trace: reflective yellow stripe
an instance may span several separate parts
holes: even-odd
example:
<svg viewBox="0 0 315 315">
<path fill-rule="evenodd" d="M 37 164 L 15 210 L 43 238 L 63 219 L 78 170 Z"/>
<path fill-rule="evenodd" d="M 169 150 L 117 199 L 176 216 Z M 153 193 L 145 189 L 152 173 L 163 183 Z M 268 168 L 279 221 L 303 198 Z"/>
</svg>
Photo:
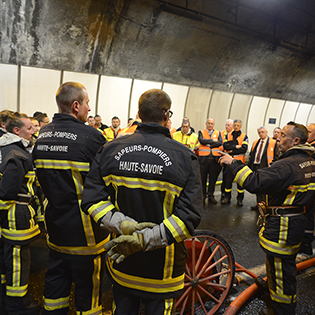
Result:
<svg viewBox="0 0 315 315">
<path fill-rule="evenodd" d="M 1 274 L 1 284 L 5 284 L 6 282 L 6 275 L 5 274 Z"/>
<path fill-rule="evenodd" d="M 15 214 L 16 208 L 16 204 L 12 204 L 12 208 L 11 206 L 8 213 L 8 225 L 10 230 L 16 230 Z"/>
<path fill-rule="evenodd" d="M 166 247 L 165 250 L 165 263 L 163 273 L 163 278 L 166 279 L 171 279 L 173 272 L 174 262 L 175 252 L 175 248 L 174 244 L 170 244 L 172 245 Z"/>
<path fill-rule="evenodd" d="M 307 192 L 309 190 L 315 190 L 315 183 L 309 183 L 311 184 L 303 185 L 291 185 L 287 188 L 290 192 L 286 197 L 286 198 L 283 204 L 286 205 L 292 205 L 295 198 L 298 192 L 303 193 L 303 192 Z"/>
<path fill-rule="evenodd" d="M 141 178 L 133 178 L 121 176 L 109 175 L 105 177 L 103 177 L 103 178 L 107 186 L 111 185 L 110 184 L 127 187 L 133 189 L 140 188 L 151 191 L 159 190 L 162 191 L 167 191 L 178 196 L 179 196 L 183 188 L 165 181 L 150 180 Z"/>
<path fill-rule="evenodd" d="M 13 264 L 12 283 L 12 290 L 15 290 L 15 288 L 19 288 L 20 287 L 21 271 L 21 256 L 20 258 L 21 252 L 21 246 L 16 245 L 16 246 L 13 247 L 13 251 L 12 256 L 13 260 Z"/>
<path fill-rule="evenodd" d="M 163 204 L 163 211 L 164 219 L 165 219 L 172 215 L 172 211 L 175 199 L 175 196 L 172 194 L 168 192 L 166 192 Z"/>
<path fill-rule="evenodd" d="M 289 223 L 289 217 L 281 216 L 280 218 L 280 222 L 279 239 L 279 243 L 285 245 L 287 240 L 287 236 Z"/>
<path fill-rule="evenodd" d="M 296 303 L 296 294 L 292 296 L 290 295 L 286 295 L 277 293 L 270 289 L 270 296 L 272 300 L 281 303 L 289 304 L 294 303 Z"/>
<path fill-rule="evenodd" d="M 13 297 L 22 297 L 26 295 L 28 291 L 28 284 L 27 284 L 23 286 L 6 286 L 6 295 Z"/>
<path fill-rule="evenodd" d="M 112 201 L 102 201 L 96 204 L 95 204 L 88 209 L 88 212 L 97 223 L 100 218 L 102 218 L 108 212 L 115 208 L 115 206 L 110 202 Z"/>
<path fill-rule="evenodd" d="M 237 192 L 240 193 L 244 193 L 244 188 L 243 190 L 237 189 Z"/>
<path fill-rule="evenodd" d="M 94 269 L 92 277 L 93 286 L 92 291 L 92 296 L 91 309 L 92 311 L 93 309 L 93 313 L 92 313 L 86 312 L 88 313 L 83 312 L 86 314 L 95 314 L 94 311 L 97 309 L 99 310 L 100 304 L 101 304 L 99 299 L 100 287 L 100 279 L 101 261 L 101 257 L 100 255 L 96 257 L 93 262 L 94 264 Z"/>
<path fill-rule="evenodd" d="M 183 221 L 176 216 L 174 215 L 172 215 L 163 221 L 163 222 L 177 242 L 180 242 L 187 238 L 191 237 L 187 228 Z"/>
<path fill-rule="evenodd" d="M 263 237 L 264 226 L 260 229 L 259 233 L 259 237 L 260 245 L 267 250 L 271 252 L 283 255 L 292 255 L 298 252 L 300 245 L 300 243 L 296 245 L 289 246 L 284 244 L 280 244 L 276 242 L 268 240 L 267 239 Z"/>
<path fill-rule="evenodd" d="M 81 211 L 80 212 L 82 224 L 85 235 L 86 240 L 88 246 L 92 246 L 96 243 L 92 225 L 90 216 L 86 215 L 81 209 L 81 205 L 83 190 L 83 180 L 81 175 L 79 171 L 78 170 L 74 170 L 72 169 L 71 171 L 76 190 L 77 197 L 78 199 L 78 203 Z"/>
<path fill-rule="evenodd" d="M 0 200 L 0 210 L 8 210 L 12 204 L 16 203 L 15 202 L 14 200 Z"/>
<path fill-rule="evenodd" d="M 165 302 L 164 311 L 163 315 L 172 315 L 173 313 L 174 299 L 170 298 L 172 299 L 165 299 Z"/>
<path fill-rule="evenodd" d="M 110 237 L 110 235 L 108 235 L 106 239 L 99 243 L 93 246 L 83 246 L 77 247 L 63 246 L 59 246 L 54 244 L 49 241 L 49 238 L 47 241 L 47 245 L 52 249 L 59 252 L 64 253 L 75 255 L 96 255 L 101 253 L 105 251 L 104 246 L 108 241 Z"/>
<path fill-rule="evenodd" d="M 232 188 L 230 189 L 225 188 L 225 192 L 231 192 L 232 190 Z"/>
<path fill-rule="evenodd" d="M 90 166 L 89 162 L 67 161 L 69 160 L 54 160 L 42 159 L 38 159 L 36 160 L 35 161 L 37 170 L 38 169 L 55 169 L 65 170 L 72 169 L 77 170 L 81 172 L 88 172 L 90 168 Z"/>
<path fill-rule="evenodd" d="M 98 306 L 98 307 L 88 311 L 77 311 L 76 314 L 79 315 L 100 315 L 104 314 L 102 312 L 102 305 Z"/>
<path fill-rule="evenodd" d="M 10 240 L 22 241 L 33 238 L 39 234 L 40 234 L 40 230 L 37 224 L 31 228 L 23 230 L 14 230 L 6 229 L 2 228 L 2 235 L 6 238 Z"/>
<path fill-rule="evenodd" d="M 282 261 L 280 258 L 276 257 L 274 257 L 275 278 L 276 286 L 276 290 L 277 294 L 283 294 L 283 274 Z"/>
<path fill-rule="evenodd" d="M 44 304 L 44 309 L 50 311 L 52 311 L 60 309 L 69 307 L 69 296 L 61 298 L 55 299 L 48 299 L 44 296 L 43 302 Z"/>
<path fill-rule="evenodd" d="M 254 172 L 247 166 L 245 166 L 239 171 L 238 171 L 235 177 L 235 181 L 241 186 L 243 186 L 244 181 L 245 181 L 250 174 Z"/>
<path fill-rule="evenodd" d="M 125 287 L 129 288 L 136 289 L 147 292 L 161 293 L 165 293 L 174 292 L 183 289 L 184 285 L 184 274 L 181 275 L 175 278 L 167 279 L 155 279 L 143 278 L 126 274 L 114 269 L 113 266 L 113 261 L 109 258 L 106 263 L 109 271 L 113 279 L 119 284 Z"/>
<path fill-rule="evenodd" d="M 28 193 L 32 196 L 36 195 L 35 194 L 34 192 L 33 185 L 34 183 L 36 178 L 35 173 L 35 171 L 30 171 L 24 176 L 29 180 L 27 181 Z"/>
</svg>

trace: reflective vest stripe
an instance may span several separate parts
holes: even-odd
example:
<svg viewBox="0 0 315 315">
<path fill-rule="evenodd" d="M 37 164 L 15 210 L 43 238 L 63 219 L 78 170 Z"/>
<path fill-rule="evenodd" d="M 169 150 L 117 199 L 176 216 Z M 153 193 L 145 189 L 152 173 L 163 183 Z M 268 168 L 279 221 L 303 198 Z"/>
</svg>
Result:
<svg viewBox="0 0 315 315">
<path fill-rule="evenodd" d="M 8 296 L 15 297 L 22 297 L 26 295 L 28 291 L 28 284 L 27 284 L 23 286 L 6 286 L 6 293 Z"/>
<path fill-rule="evenodd" d="M 125 287 L 139 290 L 147 292 L 162 293 L 176 292 L 177 291 L 183 289 L 184 285 L 184 274 L 181 275 L 175 278 L 163 279 L 153 279 L 143 278 L 136 276 L 125 274 L 113 268 L 113 261 L 109 258 L 106 263 L 109 271 L 114 281 L 121 285 Z"/>
<path fill-rule="evenodd" d="M 112 201 L 102 201 L 96 204 L 95 204 L 88 209 L 88 212 L 96 222 L 98 222 L 100 218 L 101 218 L 107 214 L 107 212 L 108 212 L 115 208 L 115 206 L 110 202 Z"/>
<path fill-rule="evenodd" d="M 19 241 L 23 241 L 29 239 L 30 239 L 40 234 L 40 230 L 38 226 L 36 225 L 31 228 L 23 230 L 16 230 L 6 229 L 2 228 L 1 231 L 4 238 L 11 240 Z"/>
<path fill-rule="evenodd" d="M 290 192 L 286 197 L 285 202 L 284 200 L 283 205 L 291 205 L 293 202 L 298 192 L 302 193 L 307 191 L 310 190 L 315 190 L 315 183 L 309 183 L 311 184 L 303 185 L 291 185 L 286 189 L 290 191 Z"/>
<path fill-rule="evenodd" d="M 247 141 L 244 141 L 245 137 L 245 133 L 241 133 L 241 134 L 237 139 L 239 145 L 243 145 L 244 144 L 248 145 Z M 239 155 L 234 155 L 234 158 L 238 160 L 241 160 L 244 164 L 245 162 L 245 154 L 237 154 Z M 228 134 L 228 138 L 227 141 L 232 141 L 233 139 L 232 132 Z"/>
<path fill-rule="evenodd" d="M 220 154 L 218 152 L 219 148 L 212 148 L 212 149 L 208 146 L 200 144 L 199 151 L 199 156 L 208 156 L 211 151 L 213 155 L 216 156 L 220 156 Z M 219 132 L 218 130 L 214 130 L 211 136 L 210 138 L 210 136 L 207 129 L 205 129 L 201 131 L 204 139 L 219 139 Z"/>
<path fill-rule="evenodd" d="M 277 293 L 271 289 L 269 289 L 271 299 L 274 301 L 281 303 L 290 304 L 292 303 L 296 303 L 296 294 L 292 295 L 286 295 Z"/>
</svg>

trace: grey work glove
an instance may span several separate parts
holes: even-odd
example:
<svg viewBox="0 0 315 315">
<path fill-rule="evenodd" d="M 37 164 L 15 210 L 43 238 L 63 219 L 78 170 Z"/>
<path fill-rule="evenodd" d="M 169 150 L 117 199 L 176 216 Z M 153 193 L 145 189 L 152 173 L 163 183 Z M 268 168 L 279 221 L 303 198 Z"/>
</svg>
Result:
<svg viewBox="0 0 315 315">
<path fill-rule="evenodd" d="M 106 229 L 117 234 L 132 235 L 135 231 L 140 230 L 141 230 L 147 227 L 151 228 L 151 227 L 155 226 L 155 224 L 150 222 L 145 222 L 139 223 L 133 219 L 127 216 L 126 216 L 122 213 L 117 211 L 116 213 L 109 212 L 102 218 L 100 226 L 101 228 Z"/>
<path fill-rule="evenodd" d="M 141 251 L 149 251 L 168 246 L 166 237 L 165 228 L 163 223 L 159 224 L 161 225 L 156 225 L 152 228 L 146 228 L 140 231 L 135 232 L 131 235 L 122 235 L 112 240 L 105 244 L 105 249 L 108 250 L 108 255 L 111 259 L 117 263 L 122 262 L 125 258 L 134 253 Z"/>
</svg>

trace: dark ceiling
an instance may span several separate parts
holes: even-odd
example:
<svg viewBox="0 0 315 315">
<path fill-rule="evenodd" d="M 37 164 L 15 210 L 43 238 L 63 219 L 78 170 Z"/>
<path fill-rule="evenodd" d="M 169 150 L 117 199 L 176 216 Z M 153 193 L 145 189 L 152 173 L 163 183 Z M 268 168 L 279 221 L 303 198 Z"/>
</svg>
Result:
<svg viewBox="0 0 315 315">
<path fill-rule="evenodd" d="M 315 0 L 179 0 L 175 1 L 133 0 L 60 0 L 24 1 L 8 0 L 0 2 L 0 62 L 108 75 L 180 84 L 289 100 L 310 103 L 314 103 L 315 90 Z"/>
</svg>

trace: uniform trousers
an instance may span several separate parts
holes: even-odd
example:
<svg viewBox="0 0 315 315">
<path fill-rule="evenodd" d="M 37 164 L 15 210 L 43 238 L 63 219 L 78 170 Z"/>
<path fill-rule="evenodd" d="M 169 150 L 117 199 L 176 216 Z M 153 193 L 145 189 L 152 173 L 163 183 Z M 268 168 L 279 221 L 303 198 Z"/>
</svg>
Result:
<svg viewBox="0 0 315 315">
<path fill-rule="evenodd" d="M 199 160 L 201 176 L 203 195 L 204 199 L 205 198 L 207 197 L 207 189 L 208 174 L 209 176 L 208 197 L 211 197 L 212 197 L 215 189 L 215 185 L 218 177 L 221 170 L 221 166 L 218 162 L 219 157 L 214 156 L 211 154 L 207 156 L 199 156 Z"/>
<path fill-rule="evenodd" d="M 223 174 L 223 179 L 225 187 L 225 198 L 230 200 L 231 198 L 232 184 L 234 179 L 234 175 L 232 171 L 228 166 L 227 168 L 226 166 L 225 171 Z M 244 198 L 244 188 L 237 184 L 237 200 L 241 200 L 241 202 Z"/>
<path fill-rule="evenodd" d="M 273 310 L 275 315 L 295 315 L 296 299 L 296 279 L 297 271 L 295 259 L 297 255 L 291 255 L 283 259 L 267 253 L 266 265 L 269 293 L 271 298 Z"/>
<path fill-rule="evenodd" d="M 142 298 L 129 293 L 124 290 L 120 285 L 114 284 L 113 287 L 114 302 L 113 311 L 113 315 L 138 315 L 140 308 L 142 302 L 145 307 L 145 315 L 170 315 L 175 313 L 175 306 L 173 298 L 167 299 L 156 299 Z"/>
<path fill-rule="evenodd" d="M 302 242 L 307 244 L 311 244 L 313 242 L 314 238 L 314 209 L 307 209 L 306 214 L 307 221 L 303 239 Z"/>
<path fill-rule="evenodd" d="M 72 283 L 75 283 L 75 304 L 76 310 L 82 314 L 97 315 L 102 314 L 102 305 L 101 296 L 105 253 L 98 255 L 72 255 L 56 252 L 50 248 L 48 265 L 48 269 L 45 275 L 44 298 L 44 307 L 42 315 L 51 314 L 68 314 L 69 308 L 69 299 Z"/>
<path fill-rule="evenodd" d="M 31 300 L 30 295 L 28 291 L 28 286 L 30 270 L 30 248 L 29 244 L 21 245 L 14 245 L 7 243 L 3 238 L 1 254 L 3 255 L 1 259 L 2 259 L 3 263 L 1 267 L 2 281 L 2 290 L 5 290 L 6 294 L 5 301 L 5 308 L 7 311 L 14 312 L 21 310 L 24 310 L 26 306 L 28 306 Z M 4 268 L 4 273 L 2 271 Z"/>
</svg>

